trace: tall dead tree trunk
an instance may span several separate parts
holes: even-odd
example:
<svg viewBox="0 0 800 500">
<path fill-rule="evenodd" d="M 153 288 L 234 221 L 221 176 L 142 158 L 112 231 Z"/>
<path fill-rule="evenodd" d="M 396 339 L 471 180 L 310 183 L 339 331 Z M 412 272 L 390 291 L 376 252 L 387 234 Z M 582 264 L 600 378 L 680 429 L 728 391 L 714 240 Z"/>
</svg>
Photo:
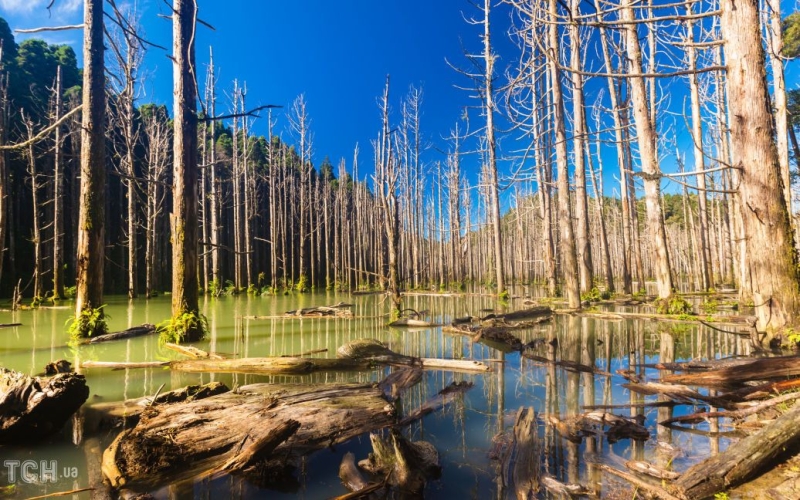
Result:
<svg viewBox="0 0 800 500">
<path fill-rule="evenodd" d="M 555 142 L 557 169 L 558 211 L 561 234 L 560 240 L 561 260 L 563 264 L 564 292 L 570 308 L 580 308 L 581 304 L 576 247 L 573 226 L 572 210 L 570 201 L 568 156 L 563 97 L 558 59 L 559 43 L 557 4 L 557 0 L 549 0 L 549 18 L 552 23 L 548 27 L 548 65 L 551 76 L 551 90 L 553 101 L 553 124 L 555 131 Z"/>
<path fill-rule="evenodd" d="M 648 106 L 648 99 L 645 79 L 641 76 L 642 70 L 642 55 L 636 25 L 632 23 L 635 18 L 631 0 L 623 0 L 621 16 L 626 23 L 626 44 L 629 61 L 628 73 L 631 77 L 629 83 L 638 143 L 645 191 L 646 220 L 653 256 L 653 271 L 655 275 L 659 298 L 667 298 L 672 294 L 673 288 L 662 209 L 660 202 L 660 182 L 661 176 L 656 147 L 656 133 Z"/>
<path fill-rule="evenodd" d="M 85 0 L 84 5 L 84 39 L 83 106 L 81 134 L 80 191 L 77 255 L 76 298 L 76 327 L 72 330 L 83 337 L 104 333 L 106 329 L 104 321 L 89 322 L 87 316 L 94 311 L 102 318 L 105 252 L 105 197 L 106 185 L 105 124 L 106 108 L 104 58 L 103 0 Z"/>
<path fill-rule="evenodd" d="M 53 193 L 54 202 L 53 213 L 53 297 L 55 301 L 65 298 L 63 266 L 64 260 L 63 239 L 63 208 L 64 204 L 63 179 L 64 175 L 62 151 L 63 141 L 61 127 L 56 127 L 54 134 L 54 165 L 53 180 L 54 184 Z M 61 119 L 62 106 L 62 95 L 63 90 L 61 74 L 62 70 L 60 64 L 57 68 L 53 118 L 56 122 Z"/>
<path fill-rule="evenodd" d="M 775 142 L 764 55 L 761 39 L 757 0 L 721 0 L 720 28 L 725 42 L 728 100 L 731 117 L 731 153 L 733 164 L 740 169 L 739 194 L 750 276 L 758 328 L 762 330 L 780 328 L 795 321 L 800 310 L 800 289 L 798 285 L 797 258 L 784 193 L 780 162 Z"/>
<path fill-rule="evenodd" d="M 185 329 L 181 333 L 185 340 L 194 340 L 203 336 L 204 328 L 199 316 L 198 295 L 198 204 L 197 181 L 197 126 L 195 73 L 196 69 L 194 45 L 197 7 L 194 0 L 173 0 L 174 114 L 174 127 L 173 146 L 174 160 L 173 173 L 172 254 L 172 309 L 173 321 L 186 315 L 194 317 L 195 321 L 184 323 Z"/>
</svg>

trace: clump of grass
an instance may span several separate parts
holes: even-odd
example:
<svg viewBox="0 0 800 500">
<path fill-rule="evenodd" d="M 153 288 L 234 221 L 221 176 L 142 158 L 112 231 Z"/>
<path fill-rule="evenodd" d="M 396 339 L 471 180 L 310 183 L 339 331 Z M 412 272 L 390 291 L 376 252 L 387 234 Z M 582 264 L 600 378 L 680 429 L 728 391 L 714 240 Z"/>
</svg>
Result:
<svg viewBox="0 0 800 500">
<path fill-rule="evenodd" d="M 208 323 L 205 316 L 196 312 L 185 312 L 178 316 L 166 320 L 156 325 L 157 330 L 159 333 L 159 344 L 173 343 L 178 344 L 182 342 L 191 342 L 203 339 L 208 331 Z"/>
<path fill-rule="evenodd" d="M 67 321 L 67 330 L 70 336 L 71 342 L 78 342 L 82 339 L 103 334 L 108 333 L 107 316 L 103 311 L 105 304 L 95 308 L 85 308 L 80 313 L 75 316 L 71 316 Z"/>
<path fill-rule="evenodd" d="M 691 304 L 681 297 L 677 295 L 673 295 L 668 298 L 657 299 L 653 304 L 655 307 L 658 314 L 681 315 L 691 315 L 694 313 Z"/>
</svg>

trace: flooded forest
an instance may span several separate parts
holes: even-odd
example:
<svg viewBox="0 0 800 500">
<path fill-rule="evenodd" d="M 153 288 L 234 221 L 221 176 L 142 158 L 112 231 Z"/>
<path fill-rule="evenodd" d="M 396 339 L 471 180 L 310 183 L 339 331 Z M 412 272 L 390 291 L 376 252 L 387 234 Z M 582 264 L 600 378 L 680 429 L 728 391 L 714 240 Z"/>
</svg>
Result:
<svg viewBox="0 0 800 500">
<path fill-rule="evenodd" d="M 34 2 L 40 25 L 19 26 L 0 11 L 0 498 L 415 498 L 800 499 L 800 261 L 800 220 L 795 209 L 800 99 L 792 60 L 800 54 L 800 16 L 778 0 L 553 0 L 449 1 L 436 8 L 459 12 L 462 54 L 441 56 L 448 84 L 472 101 L 454 109 L 447 130 L 429 130 L 425 85 L 398 85 L 392 73 L 374 75 L 372 131 L 339 159 L 317 149 L 313 102 L 297 87 L 294 101 L 271 104 L 198 38 L 217 31 L 209 0 L 166 0 L 154 25 L 126 1 L 83 0 L 79 24 L 60 25 L 47 15 L 67 2 Z M 153 51 L 172 74 L 168 105 L 145 92 Z M 48 34 L 67 31 L 82 43 L 49 43 Z"/>
</svg>

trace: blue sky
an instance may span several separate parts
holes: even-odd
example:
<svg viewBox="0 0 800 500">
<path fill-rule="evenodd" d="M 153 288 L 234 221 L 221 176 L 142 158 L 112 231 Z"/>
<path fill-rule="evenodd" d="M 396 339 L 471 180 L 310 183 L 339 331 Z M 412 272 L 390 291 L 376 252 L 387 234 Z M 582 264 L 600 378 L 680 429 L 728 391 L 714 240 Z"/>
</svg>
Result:
<svg viewBox="0 0 800 500">
<path fill-rule="evenodd" d="M 430 147 L 423 158 L 429 165 L 445 158 L 439 150 L 448 148 L 441 137 L 447 136 L 465 108 L 479 103 L 455 85 L 470 86 L 469 80 L 452 69 L 446 61 L 465 68 L 468 63 L 462 51 L 480 52 L 482 27 L 469 25 L 464 19 L 481 15 L 468 0 L 351 0 L 335 2 L 328 0 L 200 0 L 200 18 L 215 26 L 215 31 L 199 26 L 196 46 L 202 86 L 209 48 L 213 44 L 219 80 L 219 112 L 227 107 L 226 91 L 230 91 L 234 77 L 248 86 L 248 105 L 275 104 L 286 106 L 274 115 L 279 119 L 276 132 L 292 143 L 285 114 L 295 97 L 304 92 L 311 121 L 315 165 L 328 155 L 336 166 L 340 158 L 345 158 L 349 168 L 356 142 L 361 146 L 360 166 L 362 175 L 371 167 L 371 139 L 375 137 L 381 124 L 377 102 L 387 74 L 391 74 L 394 117 L 399 120 L 400 100 L 411 84 L 423 88 L 422 131 Z M 0 13 L 14 29 L 82 22 L 82 0 L 57 0 L 50 14 L 46 9 L 49 0 L 0 0 Z M 140 101 L 171 104 L 172 68 L 164 50 L 150 49 L 145 64 L 147 76 Z M 171 46 L 171 22 L 158 16 L 170 11 L 162 0 L 139 0 L 135 3 L 116 0 L 119 5 L 136 5 L 146 38 L 161 45 Z M 509 24 L 508 6 L 500 5 L 493 12 L 495 52 L 499 55 L 498 72 L 514 61 L 516 50 L 504 34 Z M 669 128 L 686 129 L 680 113 L 686 88 L 685 80 L 664 81 L 678 116 L 662 113 L 660 125 L 663 132 L 672 133 Z M 38 34 L 51 43 L 70 43 L 80 55 L 81 31 Z M 606 147 L 606 194 L 612 194 L 616 157 L 610 145 Z M 677 133 L 677 147 L 687 152 L 686 165 L 692 167 L 691 144 L 685 131 Z M 464 160 L 470 182 L 476 183 L 479 159 L 476 154 Z M 674 152 L 664 150 L 663 170 L 675 171 Z M 500 145 L 508 154 L 520 146 L 509 136 Z M 265 118 L 255 122 L 255 133 L 266 134 Z M 790 89 L 797 86 L 796 71 L 791 70 L 787 82 Z M 501 173 L 511 172 L 512 162 L 506 160 L 500 165 Z M 604 86 L 604 80 L 594 79 L 586 88 Z M 481 122 L 477 112 L 472 111 L 473 130 Z M 784 8 L 787 13 L 794 4 L 785 1 Z M 680 190 L 679 185 L 665 186 L 670 191 Z"/>
</svg>

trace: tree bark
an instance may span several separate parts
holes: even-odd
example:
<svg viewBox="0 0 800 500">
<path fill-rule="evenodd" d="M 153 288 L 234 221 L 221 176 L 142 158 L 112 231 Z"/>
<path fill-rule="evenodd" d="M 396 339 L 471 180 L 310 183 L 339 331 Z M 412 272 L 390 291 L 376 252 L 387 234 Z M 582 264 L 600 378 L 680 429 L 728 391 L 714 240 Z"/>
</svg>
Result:
<svg viewBox="0 0 800 500">
<path fill-rule="evenodd" d="M 84 55 L 80 174 L 81 178 L 78 231 L 76 291 L 76 320 L 80 320 L 82 312 L 99 308 L 103 305 L 105 250 L 105 202 L 106 182 L 105 125 L 106 107 L 104 61 L 103 0 L 85 0 L 84 5 Z M 84 330 L 80 332 L 84 337 L 104 332 Z M 100 308 L 99 314 L 104 314 Z"/>
<path fill-rule="evenodd" d="M 794 321 L 800 311 L 800 291 L 798 287 L 797 258 L 785 199 L 777 148 L 775 143 L 765 65 L 756 0 L 722 0 L 720 22 L 723 37 L 726 41 L 725 50 L 728 84 L 728 99 L 731 118 L 731 149 L 733 164 L 741 169 L 739 191 L 742 218 L 758 330 L 778 329 Z"/>
<path fill-rule="evenodd" d="M 197 138 L 196 89 L 193 74 L 196 70 L 194 40 L 196 6 L 193 0 L 174 0 L 173 8 L 174 108 L 174 143 L 172 238 L 172 314 L 174 319 L 184 314 L 198 315 L 198 250 Z M 203 331 L 187 331 L 186 340 L 202 336 Z"/>
</svg>

